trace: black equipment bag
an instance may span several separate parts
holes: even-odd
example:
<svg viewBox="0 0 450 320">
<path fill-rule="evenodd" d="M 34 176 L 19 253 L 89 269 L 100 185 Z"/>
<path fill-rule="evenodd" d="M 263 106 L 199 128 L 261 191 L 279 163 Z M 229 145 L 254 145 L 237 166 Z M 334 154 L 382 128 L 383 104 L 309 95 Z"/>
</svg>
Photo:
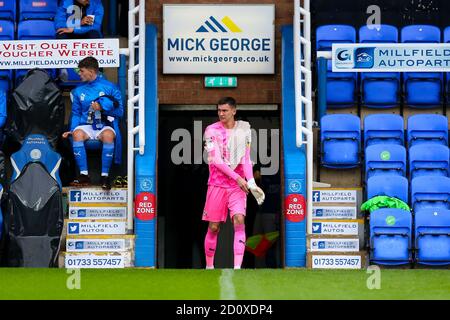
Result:
<svg viewBox="0 0 450 320">
<path fill-rule="evenodd" d="M 57 258 L 60 246 L 60 240 L 63 228 L 64 219 L 62 201 L 62 193 L 57 181 L 50 175 L 42 163 L 38 162 L 30 162 L 23 169 L 20 175 L 11 185 L 8 200 L 8 208 L 6 216 L 6 227 L 9 237 L 9 245 L 7 263 L 9 267 L 57 267 Z"/>
<path fill-rule="evenodd" d="M 7 134 L 16 142 L 22 144 L 25 138 L 31 134 L 41 134 L 45 136 L 53 148 L 55 148 L 58 137 L 64 128 L 64 118 L 65 108 L 60 89 L 45 70 L 37 69 L 32 69 L 26 75 L 22 83 L 16 88 L 12 94 L 11 104 L 9 109 L 6 130 Z"/>
</svg>

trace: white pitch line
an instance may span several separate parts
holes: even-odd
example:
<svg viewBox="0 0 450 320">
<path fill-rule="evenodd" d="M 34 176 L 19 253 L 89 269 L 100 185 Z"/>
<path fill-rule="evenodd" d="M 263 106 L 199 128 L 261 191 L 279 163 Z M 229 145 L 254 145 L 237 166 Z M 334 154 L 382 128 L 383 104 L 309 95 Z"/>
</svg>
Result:
<svg viewBox="0 0 450 320">
<path fill-rule="evenodd" d="M 234 270 L 232 269 L 222 269 L 221 275 L 219 280 L 220 292 L 220 299 L 223 300 L 236 300 L 235 288 L 234 287 L 233 280 L 233 276 Z"/>
</svg>

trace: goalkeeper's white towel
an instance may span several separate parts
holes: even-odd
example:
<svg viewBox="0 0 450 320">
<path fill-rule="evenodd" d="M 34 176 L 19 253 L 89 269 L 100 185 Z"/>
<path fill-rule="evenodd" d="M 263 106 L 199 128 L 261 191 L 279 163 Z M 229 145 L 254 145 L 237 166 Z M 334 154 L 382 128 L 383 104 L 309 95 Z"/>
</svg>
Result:
<svg viewBox="0 0 450 320">
<path fill-rule="evenodd" d="M 229 162 L 230 160 L 230 166 L 233 170 L 240 164 L 242 159 L 245 155 L 246 147 L 250 146 L 251 140 L 251 135 L 250 124 L 245 121 L 238 120 L 235 126 L 231 131 L 229 138 L 227 147 L 230 153 Z"/>
</svg>

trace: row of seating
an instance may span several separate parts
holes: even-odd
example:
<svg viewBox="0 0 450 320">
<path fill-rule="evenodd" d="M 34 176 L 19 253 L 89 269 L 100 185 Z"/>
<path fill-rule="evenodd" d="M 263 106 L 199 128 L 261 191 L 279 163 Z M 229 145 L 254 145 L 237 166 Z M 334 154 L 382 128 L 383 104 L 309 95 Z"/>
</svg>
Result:
<svg viewBox="0 0 450 320">
<path fill-rule="evenodd" d="M 396 175 L 407 176 L 407 165 L 409 168 L 409 178 L 412 179 L 418 176 L 429 175 L 450 176 L 449 164 L 449 149 L 447 145 L 448 131 L 448 122 L 445 116 L 437 115 L 419 115 L 411 116 L 408 120 L 408 151 L 404 146 L 404 139 L 403 118 L 397 115 L 388 115 L 378 114 L 366 117 L 365 121 L 365 141 L 370 142 L 365 149 L 365 163 L 366 181 L 371 177 L 380 174 L 392 174 Z"/>
<path fill-rule="evenodd" d="M 28 20 L 19 22 L 16 35 L 14 23 L 10 21 L 4 20 L 0 20 L 0 40 L 27 40 L 40 39 L 44 36 L 44 39 L 55 39 L 55 29 L 54 22 L 47 20 Z"/>
<path fill-rule="evenodd" d="M 345 107 L 357 105 L 359 87 L 361 92 L 361 104 L 369 107 L 380 108 L 387 108 L 399 106 L 403 103 L 409 106 L 419 108 L 428 108 L 444 105 L 444 90 L 450 97 L 450 77 L 448 73 L 444 83 L 444 73 L 427 72 L 391 73 L 387 72 L 373 73 L 361 73 L 359 77 L 357 73 L 346 72 L 342 73 L 332 72 L 331 61 L 328 61 L 327 84 L 327 104 L 331 107 Z M 331 51 L 332 43 L 357 43 L 357 33 L 355 27 L 348 25 L 325 25 L 316 29 L 316 51 Z M 429 25 L 410 25 L 402 28 L 400 32 L 400 43 L 433 43 L 450 42 L 450 27 L 445 28 L 441 37 L 441 31 L 438 27 Z M 359 29 L 359 43 L 399 43 L 399 32 L 396 27 L 389 25 L 379 25 L 375 26 L 364 26 Z"/>
<path fill-rule="evenodd" d="M 411 205 L 412 212 L 403 209 L 389 208 L 381 208 L 370 213 L 370 262 L 385 265 L 401 265 L 415 262 L 426 265 L 450 265 L 450 179 L 448 175 L 448 146 L 430 143 L 413 146 L 410 150 L 423 147 L 427 148 L 434 147 L 447 148 L 446 160 L 447 166 L 446 170 L 447 176 L 432 175 L 427 169 L 422 176 L 412 177 L 410 192 L 409 191 L 408 181 L 404 176 L 387 174 L 382 172 L 369 178 L 367 182 L 367 199 L 379 196 L 388 196 L 397 198 Z M 368 147 L 386 146 L 381 143 Z M 392 144 L 390 146 L 404 148 L 403 146 Z M 428 154 L 434 151 L 423 149 Z"/>
<path fill-rule="evenodd" d="M 404 121 L 403 116 L 391 114 L 373 114 L 365 117 L 364 122 L 364 144 L 366 147 L 373 144 L 386 143 L 412 146 L 424 143 L 432 143 L 448 145 L 448 121 L 446 117 L 442 115 L 432 114 L 425 114 L 411 115 L 408 119 L 405 142 L 405 134 Z"/>
<path fill-rule="evenodd" d="M 410 185 L 406 176 L 406 150 L 404 141 L 403 120 L 400 116 L 388 115 L 375 115 L 365 118 L 365 134 L 370 142 L 365 151 L 365 156 L 367 183 L 367 200 L 379 196 L 387 196 L 397 198 L 410 205 L 412 211 L 393 208 L 381 208 L 370 213 L 369 221 L 370 257 L 371 263 L 386 265 L 401 265 L 413 263 L 436 266 L 450 265 L 450 188 L 448 134 L 448 123 L 446 117 L 435 115 L 417 115 L 409 117 L 407 139 L 409 158 L 409 167 Z M 435 124 L 441 122 L 441 127 Z"/>
<path fill-rule="evenodd" d="M 20 40 L 55 39 L 54 18 L 56 14 L 58 4 L 58 0 L 31 1 L 33 0 L 22 0 L 18 1 L 0 1 L 0 8 L 0 23 L 0 41 Z M 0 70 L 0 90 L 8 91 L 12 88 L 14 83 L 17 86 L 27 71 L 25 70 Z M 55 76 L 55 71 L 50 69 L 52 76 Z M 18 22 L 16 31 L 16 20 Z"/>
<path fill-rule="evenodd" d="M 398 209 L 388 208 L 384 208 L 373 211 L 370 218 L 370 257 L 371 263 L 386 265 L 402 265 L 414 262 L 425 265 L 440 266 L 450 264 L 450 210 L 442 209 L 431 210 L 433 209 L 422 210 L 415 213 L 414 218 L 409 211 Z"/>
<path fill-rule="evenodd" d="M 9 0 L 5 1 L 0 1 L 0 41 L 21 40 L 50 39 L 55 39 L 54 18 L 56 14 L 58 4 L 58 0 Z M 0 128 L 5 124 L 7 105 L 7 95 L 15 83 L 17 85 L 28 70 L 0 70 L 0 97 L 5 97 L 0 99 Z M 54 78 L 56 74 L 55 70 L 48 70 Z M 3 136 L 0 132 L 0 141 L 3 141 Z"/>
<path fill-rule="evenodd" d="M 320 136 L 321 148 L 321 165 L 330 168 L 353 168 L 361 165 L 361 122 L 359 117 L 349 114 L 334 114 L 323 116 L 321 120 L 321 132 Z M 397 115 L 377 114 L 367 116 L 364 120 L 364 145 L 369 152 L 366 156 L 366 168 L 372 168 L 367 166 L 368 159 L 379 159 L 383 156 L 384 160 L 404 159 L 405 169 L 406 163 L 405 137 L 402 117 Z M 434 144 L 448 147 L 448 121 L 445 116 L 432 114 L 425 114 L 421 115 L 414 115 L 409 117 L 406 132 L 406 141 L 409 148 L 423 144 Z M 427 157 L 420 158 L 420 154 L 425 147 L 420 148 L 412 149 L 412 161 L 430 161 Z M 388 145 L 385 150 L 380 150 L 379 144 Z M 432 147 L 438 151 L 444 148 Z M 445 154 L 444 150 L 438 154 Z"/>
<path fill-rule="evenodd" d="M 17 38 L 15 35 L 13 22 L 4 20 L 0 20 L 0 41 L 21 40 L 40 40 L 55 39 L 55 30 L 53 21 L 45 20 L 31 20 L 21 21 L 18 25 Z M 15 72 L 12 70 L 0 70 L 0 89 L 7 91 L 12 88 L 12 80 L 14 79 L 16 87 L 25 74 L 27 70 L 16 70 Z M 49 70 L 54 78 L 56 73 L 55 70 Z"/>
<path fill-rule="evenodd" d="M 409 203 L 414 212 L 418 212 L 424 209 L 445 210 L 450 209 L 450 177 L 446 176 L 427 176 L 427 175 L 416 177 L 411 180 L 411 188 L 409 188 L 408 180 L 402 176 L 381 174 L 369 178 L 367 184 L 367 200 L 377 196 L 385 196 L 394 197 L 401 200 L 406 203 Z"/>
<path fill-rule="evenodd" d="M 383 144 L 371 145 L 365 149 L 365 163 L 366 181 L 371 177 L 381 174 L 398 175 L 405 177 L 408 175 L 411 180 L 420 176 L 450 176 L 449 155 L 449 147 L 431 143 L 429 144 L 423 144 L 411 147 L 408 151 L 408 155 L 405 147 L 399 145 L 387 144 Z M 406 168 L 409 167 L 408 173 Z"/>
<path fill-rule="evenodd" d="M 441 176 L 423 176 L 412 179 L 410 196 L 412 212 L 406 210 L 393 208 L 381 208 L 370 213 L 370 259 L 372 263 L 387 265 L 400 265 L 415 262 L 426 265 L 450 265 L 450 178 Z M 383 174 L 369 178 L 367 188 L 367 195 L 369 199 L 378 196 L 383 195 L 397 198 L 408 203 L 408 181 L 404 177 Z"/>
<path fill-rule="evenodd" d="M 58 4 L 58 0 L 14 0 L 7 0 L 5 1 L 0 1 L 0 19 L 14 21 L 21 21 L 31 19 L 44 19 L 53 20 L 55 16 L 57 10 Z"/>
</svg>

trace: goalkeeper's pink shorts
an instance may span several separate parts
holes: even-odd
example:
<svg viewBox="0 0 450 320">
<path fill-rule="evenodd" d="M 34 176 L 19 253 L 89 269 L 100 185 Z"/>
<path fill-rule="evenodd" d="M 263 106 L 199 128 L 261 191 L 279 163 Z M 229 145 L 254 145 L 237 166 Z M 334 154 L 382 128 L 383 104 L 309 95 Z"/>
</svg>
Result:
<svg viewBox="0 0 450 320">
<path fill-rule="evenodd" d="M 225 188 L 213 185 L 209 185 L 208 188 L 205 205 L 203 213 L 202 220 L 212 222 L 226 222 L 228 210 L 229 210 L 231 219 L 236 214 L 241 214 L 245 215 L 246 209 L 247 196 L 245 192 L 241 190 L 239 186 L 231 188 Z"/>
</svg>

